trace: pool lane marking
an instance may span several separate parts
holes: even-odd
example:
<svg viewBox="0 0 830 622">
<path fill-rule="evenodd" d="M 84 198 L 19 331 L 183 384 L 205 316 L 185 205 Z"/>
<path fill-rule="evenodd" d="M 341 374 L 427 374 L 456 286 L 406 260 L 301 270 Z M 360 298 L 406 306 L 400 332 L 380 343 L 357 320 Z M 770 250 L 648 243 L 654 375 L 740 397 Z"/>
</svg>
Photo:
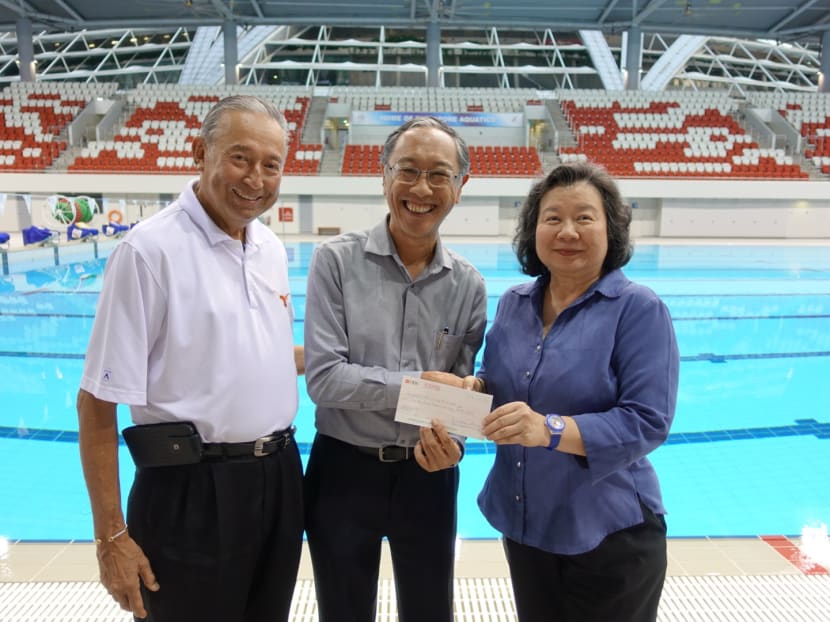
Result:
<svg viewBox="0 0 830 622">
<path fill-rule="evenodd" d="M 752 440 L 798 436 L 813 436 L 823 440 L 830 439 L 830 422 L 820 422 L 814 419 L 797 419 L 793 425 L 753 428 L 747 428 L 676 433 L 670 434 L 664 444 L 671 445 L 718 442 L 719 441 Z M 70 430 L 58 430 L 42 428 L 28 428 L 24 426 L 0 426 L 0 438 L 69 442 L 78 443 L 78 432 Z M 495 454 L 496 448 L 494 443 L 487 441 L 467 441 L 465 449 L 466 454 Z M 299 442 L 300 451 L 307 451 L 311 444 Z"/>
</svg>

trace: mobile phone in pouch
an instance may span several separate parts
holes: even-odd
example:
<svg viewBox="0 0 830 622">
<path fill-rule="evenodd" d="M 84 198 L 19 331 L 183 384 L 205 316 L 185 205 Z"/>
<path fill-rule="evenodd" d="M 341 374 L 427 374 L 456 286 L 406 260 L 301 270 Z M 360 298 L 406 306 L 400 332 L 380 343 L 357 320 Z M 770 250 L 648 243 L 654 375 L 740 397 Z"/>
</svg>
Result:
<svg viewBox="0 0 830 622">
<path fill-rule="evenodd" d="M 193 464 L 201 461 L 202 444 L 201 437 L 193 424 L 188 422 L 172 422 L 156 424 L 138 425 L 126 428 L 121 432 L 126 444 L 137 467 L 154 467 Z"/>
</svg>

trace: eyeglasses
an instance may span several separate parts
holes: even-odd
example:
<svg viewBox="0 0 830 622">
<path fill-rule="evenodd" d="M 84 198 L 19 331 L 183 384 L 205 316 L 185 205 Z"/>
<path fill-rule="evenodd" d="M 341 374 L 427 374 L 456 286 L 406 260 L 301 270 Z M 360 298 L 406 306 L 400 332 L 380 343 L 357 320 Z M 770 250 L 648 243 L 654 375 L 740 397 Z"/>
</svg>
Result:
<svg viewBox="0 0 830 622">
<path fill-rule="evenodd" d="M 460 175 L 440 170 L 423 170 L 413 167 L 403 167 L 396 164 L 387 166 L 392 173 L 395 179 L 407 184 L 415 184 L 423 173 L 426 177 L 427 183 L 431 188 L 444 188 L 449 186 L 460 177 Z"/>
</svg>

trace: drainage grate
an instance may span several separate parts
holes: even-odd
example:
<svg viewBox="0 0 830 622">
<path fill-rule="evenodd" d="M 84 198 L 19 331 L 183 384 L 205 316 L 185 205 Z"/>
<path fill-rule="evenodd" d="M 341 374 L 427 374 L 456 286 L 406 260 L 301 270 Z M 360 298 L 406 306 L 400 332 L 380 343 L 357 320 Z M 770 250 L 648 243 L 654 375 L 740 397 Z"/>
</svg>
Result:
<svg viewBox="0 0 830 622">
<path fill-rule="evenodd" d="M 827 622 L 830 618 L 830 575 L 765 575 L 761 576 L 675 576 L 667 577 L 658 622 Z M 121 611 L 97 582 L 0 582 L 0 621 L 9 622 L 131 622 L 132 617 Z M 455 605 L 455 622 L 516 622 L 509 578 L 462 578 L 456 580 Z M 302 580 L 297 582 L 292 609 L 292 622 L 317 622 L 313 581 Z M 379 583 L 377 622 L 396 622 L 394 581 L 384 580 Z"/>
<path fill-rule="evenodd" d="M 827 622 L 830 618 L 830 577 L 823 575 L 764 575 L 760 576 L 679 576 L 667 578 L 661 602 L 659 620 L 667 622 L 739 622 Z"/>
</svg>

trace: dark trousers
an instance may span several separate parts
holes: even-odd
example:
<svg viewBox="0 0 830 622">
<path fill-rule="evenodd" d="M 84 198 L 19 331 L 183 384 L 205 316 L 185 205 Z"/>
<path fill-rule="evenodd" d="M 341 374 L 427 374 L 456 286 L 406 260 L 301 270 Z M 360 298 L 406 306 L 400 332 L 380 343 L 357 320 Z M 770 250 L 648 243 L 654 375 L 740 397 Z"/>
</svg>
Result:
<svg viewBox="0 0 830 622">
<path fill-rule="evenodd" d="M 314 574 L 320 622 L 371 622 L 375 620 L 378 580 L 382 537 L 388 538 L 394 572 L 399 622 L 451 622 L 453 618 L 453 575 L 456 526 L 456 500 L 459 477 L 457 467 L 431 474 L 425 471 L 413 459 L 392 463 L 384 463 L 339 440 L 318 434 L 312 446 L 306 471 L 306 529 Z"/>
<path fill-rule="evenodd" d="M 579 555 L 557 555 L 504 538 L 504 547 L 510 571 L 519 622 L 655 622 L 667 567 L 666 544 L 666 529 L 664 520 L 644 506 L 645 523 L 610 534 L 593 550 Z"/>
<path fill-rule="evenodd" d="M 145 552 L 160 585 L 158 593 L 141 589 L 150 622 L 214 621 L 219 622 L 266 622 L 287 621 L 301 554 L 303 522 L 302 467 L 296 445 L 292 442 L 285 449 L 265 457 L 210 461 L 192 465 L 138 469 L 128 502 L 128 522 L 131 535 Z"/>
</svg>

